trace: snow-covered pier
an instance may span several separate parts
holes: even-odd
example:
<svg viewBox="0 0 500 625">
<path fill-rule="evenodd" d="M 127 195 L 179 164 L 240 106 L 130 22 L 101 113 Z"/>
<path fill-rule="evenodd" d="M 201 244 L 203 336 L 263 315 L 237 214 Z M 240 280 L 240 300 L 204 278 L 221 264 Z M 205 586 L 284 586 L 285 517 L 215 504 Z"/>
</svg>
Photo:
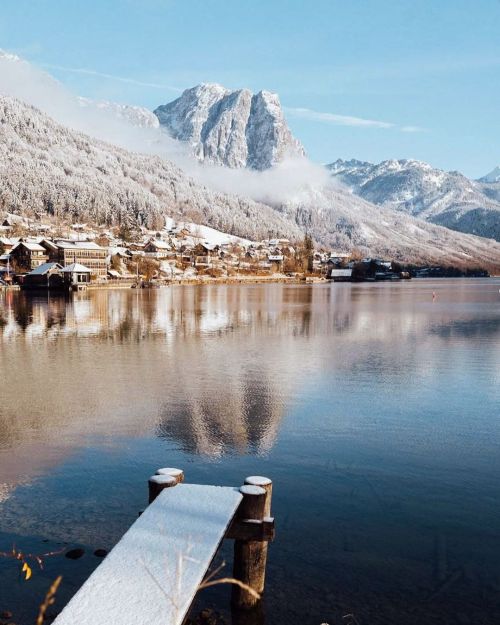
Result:
<svg viewBox="0 0 500 625">
<path fill-rule="evenodd" d="M 55 621 L 56 625 L 136 625 L 141 622 L 150 625 L 181 625 L 199 589 L 218 582 L 217 577 L 204 578 L 223 538 L 235 539 L 233 577 L 222 580 L 233 584 L 232 604 L 238 609 L 249 609 L 257 605 L 264 588 L 268 541 L 274 538 L 274 521 L 270 515 L 272 483 L 268 478 L 257 476 L 248 477 L 242 487 L 228 487 L 188 484 L 184 483 L 184 473 L 178 469 L 159 469 L 149 480 L 149 505 L 71 600 Z"/>
</svg>

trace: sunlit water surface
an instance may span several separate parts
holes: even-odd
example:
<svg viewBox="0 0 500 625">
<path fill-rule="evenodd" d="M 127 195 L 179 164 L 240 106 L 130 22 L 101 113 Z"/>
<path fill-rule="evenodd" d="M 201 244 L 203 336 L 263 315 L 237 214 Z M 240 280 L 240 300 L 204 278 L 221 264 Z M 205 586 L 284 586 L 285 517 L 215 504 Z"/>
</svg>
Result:
<svg viewBox="0 0 500 625">
<path fill-rule="evenodd" d="M 0 557 L 0 610 L 13 610 L 16 623 L 33 623 L 37 608 L 51 581 L 60 573 L 65 577 L 57 598 L 60 609 L 99 562 L 92 551 L 112 546 L 145 506 L 148 476 L 159 466 L 181 466 L 189 482 L 238 485 L 250 473 L 273 478 L 277 539 L 270 549 L 265 606 L 266 623 L 283 624 L 500 624 L 500 280 L 480 279 L 372 284 L 215 286 L 90 292 L 66 298 L 0 292 L 0 550 L 7 551 L 14 545 L 32 554 L 83 546 L 86 554 L 78 561 L 51 555 L 28 583 L 21 578 L 17 561 Z M 212 604 L 229 618 L 229 590 L 222 588 L 201 594 L 197 608 Z M 218 556 L 231 562 L 230 544 Z"/>
</svg>

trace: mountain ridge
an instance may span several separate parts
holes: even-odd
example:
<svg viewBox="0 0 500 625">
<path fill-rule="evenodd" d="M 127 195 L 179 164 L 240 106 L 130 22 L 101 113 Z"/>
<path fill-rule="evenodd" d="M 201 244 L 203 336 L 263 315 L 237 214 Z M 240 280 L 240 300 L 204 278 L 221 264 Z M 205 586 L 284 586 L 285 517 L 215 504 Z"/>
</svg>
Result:
<svg viewBox="0 0 500 625">
<path fill-rule="evenodd" d="M 326 166 L 334 177 L 350 188 L 351 192 L 377 205 L 406 213 L 420 218 L 426 221 L 458 231 L 494 239 L 500 242 L 500 202 L 495 189 L 487 189 L 487 185 L 469 179 L 457 171 L 447 172 L 434 168 L 427 163 L 411 159 L 387 160 L 376 164 L 356 160 L 344 161 L 340 159 Z"/>
</svg>

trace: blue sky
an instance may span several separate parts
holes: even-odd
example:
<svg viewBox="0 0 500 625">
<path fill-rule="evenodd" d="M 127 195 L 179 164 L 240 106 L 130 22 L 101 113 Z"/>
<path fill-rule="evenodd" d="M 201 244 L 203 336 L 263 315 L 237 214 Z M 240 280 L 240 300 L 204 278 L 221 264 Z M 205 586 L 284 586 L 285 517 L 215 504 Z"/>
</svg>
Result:
<svg viewBox="0 0 500 625">
<path fill-rule="evenodd" d="M 457 169 L 473 177 L 483 175 L 500 162 L 500 0 L 238 0 L 2 0 L 0 7 L 0 46 L 42 66 L 74 91 L 82 95 L 153 107 L 176 98 L 182 90 L 201 82 L 219 82 L 230 88 L 266 89 L 278 92 L 294 134 L 303 142 L 311 159 L 326 163 L 341 157 L 377 161 L 388 158 L 418 158 L 445 169 Z"/>
</svg>

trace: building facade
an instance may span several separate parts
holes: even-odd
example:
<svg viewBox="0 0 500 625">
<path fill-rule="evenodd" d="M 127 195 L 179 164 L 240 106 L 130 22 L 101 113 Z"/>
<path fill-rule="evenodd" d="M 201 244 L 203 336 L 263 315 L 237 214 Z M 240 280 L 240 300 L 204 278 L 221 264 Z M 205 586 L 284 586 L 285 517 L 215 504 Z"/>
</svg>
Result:
<svg viewBox="0 0 500 625">
<path fill-rule="evenodd" d="M 96 277 L 105 277 L 107 274 L 107 259 L 108 253 L 106 248 L 100 246 L 92 241 L 69 241 L 63 240 L 49 241 L 41 241 L 49 255 L 50 260 L 59 263 L 64 267 L 76 263 L 83 265 L 90 270 L 92 275 Z"/>
<path fill-rule="evenodd" d="M 30 272 L 48 261 L 47 250 L 39 244 L 23 241 L 21 241 L 13 247 L 10 253 L 10 262 L 17 272 Z"/>
</svg>

